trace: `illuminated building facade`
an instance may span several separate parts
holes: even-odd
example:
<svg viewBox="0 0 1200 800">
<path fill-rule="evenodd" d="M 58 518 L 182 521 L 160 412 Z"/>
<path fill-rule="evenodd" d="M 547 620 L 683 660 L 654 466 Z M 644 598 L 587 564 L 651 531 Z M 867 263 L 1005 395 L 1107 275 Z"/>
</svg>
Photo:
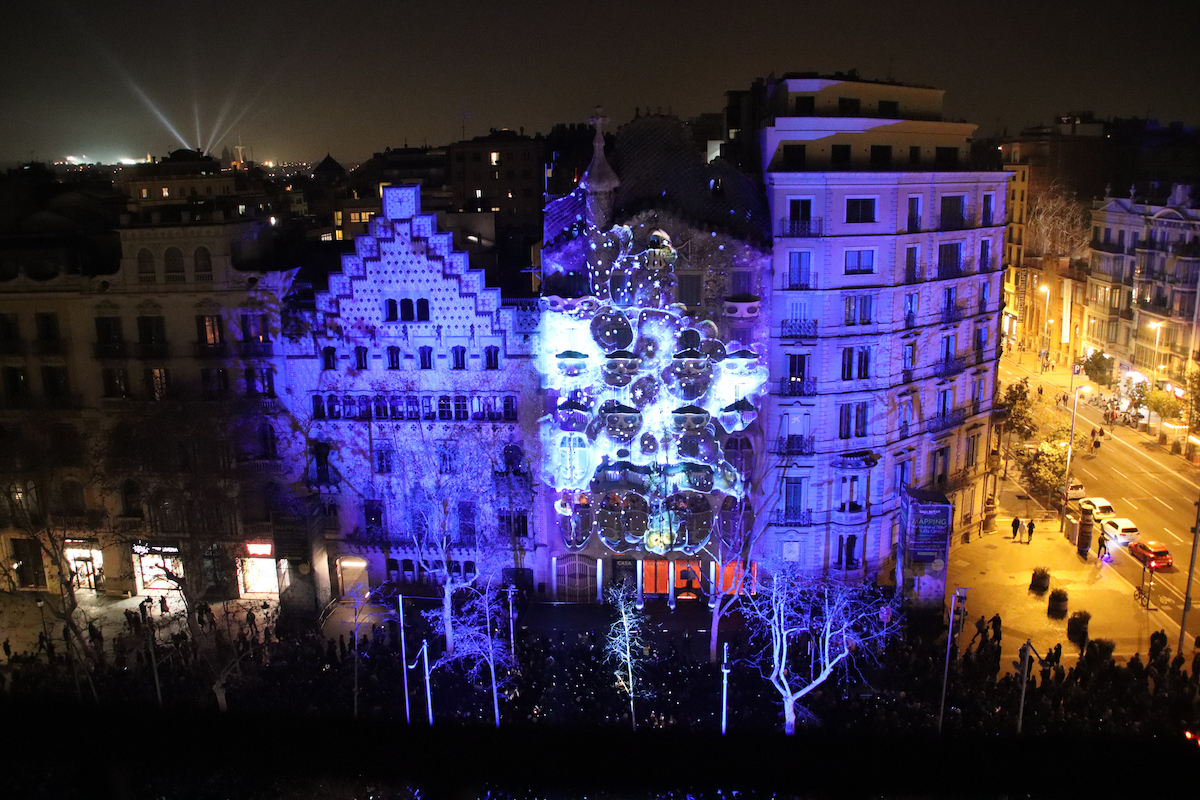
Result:
<svg viewBox="0 0 1200 800">
<path fill-rule="evenodd" d="M 770 456 L 762 484 L 768 488 L 759 522 L 771 529 L 761 545 L 817 571 L 886 579 L 892 569 L 907 593 L 941 601 L 941 579 L 934 565 L 916 562 L 907 554 L 900 509 L 906 487 L 940 493 L 953 505 L 952 532 L 978 530 L 986 513 L 984 481 L 991 438 L 991 412 L 997 363 L 1007 174 L 973 171 L 967 162 L 973 125 L 942 121 L 942 90 L 805 74 L 785 76 L 762 86 L 765 119 L 757 145 L 772 220 L 774 251 L 769 303 L 771 392 L 764 411 Z"/>
<path fill-rule="evenodd" d="M 592 161 L 577 189 L 547 205 L 543 264 L 542 331 L 539 365 L 550 412 L 540 422 L 541 476 L 553 501 L 547 510 L 555 596 L 573 601 L 597 601 L 610 581 L 627 581 L 645 596 L 700 598 L 724 570 L 711 545 L 740 520 L 754 481 L 754 454 L 760 446 L 759 409 L 766 388 L 767 358 L 761 294 L 770 259 L 754 227 L 765 222 L 765 210 L 745 177 L 704 168 L 677 121 L 648 117 L 632 121 L 618 134 L 616 148 L 629 177 L 619 178 L 607 162 L 598 124 Z M 725 222 L 732 213 L 744 226 L 738 231 Z"/>
</svg>

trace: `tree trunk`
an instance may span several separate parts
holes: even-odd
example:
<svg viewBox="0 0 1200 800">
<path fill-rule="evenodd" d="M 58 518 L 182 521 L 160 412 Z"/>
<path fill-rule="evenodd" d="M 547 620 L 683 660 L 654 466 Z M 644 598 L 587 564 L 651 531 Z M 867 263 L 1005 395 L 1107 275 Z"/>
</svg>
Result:
<svg viewBox="0 0 1200 800">
<path fill-rule="evenodd" d="M 720 660 L 719 647 L 719 627 L 721 619 L 724 615 L 723 610 L 723 595 L 717 593 L 716 601 L 713 605 L 711 611 L 709 654 L 709 659 L 710 663 L 716 663 Z"/>
<path fill-rule="evenodd" d="M 454 654 L 454 641 L 453 610 L 452 602 L 453 598 L 451 586 L 449 578 L 443 586 L 442 607 L 442 614 L 445 632 L 446 654 Z"/>
<path fill-rule="evenodd" d="M 500 728 L 500 717 L 498 697 L 498 690 L 495 669 L 495 665 L 493 660 L 489 658 L 488 663 L 491 683 L 494 717 L 494 723 L 496 728 Z"/>
<path fill-rule="evenodd" d="M 227 708 L 225 688 L 222 681 L 218 681 L 213 684 L 212 688 L 217 701 L 219 711 L 223 713 L 227 712 Z"/>
<path fill-rule="evenodd" d="M 796 717 L 795 702 L 794 698 L 789 697 L 784 699 L 783 705 L 784 711 L 784 731 L 785 735 L 794 735 L 796 726 Z"/>
</svg>

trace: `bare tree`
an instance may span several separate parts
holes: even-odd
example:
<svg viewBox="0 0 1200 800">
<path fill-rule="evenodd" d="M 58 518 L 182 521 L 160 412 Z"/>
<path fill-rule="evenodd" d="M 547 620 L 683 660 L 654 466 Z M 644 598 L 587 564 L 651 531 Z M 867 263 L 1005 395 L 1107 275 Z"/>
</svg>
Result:
<svg viewBox="0 0 1200 800">
<path fill-rule="evenodd" d="M 776 561 L 768 566 L 757 585 L 757 591 L 744 601 L 743 608 L 753 629 L 765 642 L 760 658 L 764 676 L 779 694 L 784 712 L 784 733 L 795 734 L 798 709 L 801 700 L 832 677 L 839 665 L 852 670 L 861 660 L 872 659 L 899 630 L 899 616 L 896 605 L 871 587 L 851 584 L 805 574 L 795 562 Z"/>
<path fill-rule="evenodd" d="M 510 651 L 502 622 L 505 612 L 496 587 L 497 570 L 489 569 L 474 586 L 467 587 L 465 600 L 452 609 L 450 622 L 453 626 L 456 645 L 454 651 L 446 651 L 435 663 L 434 668 L 459 663 L 466 664 L 466 676 L 473 682 L 480 680 L 485 669 L 490 686 L 495 727 L 500 727 L 499 691 L 506 683 L 508 671 L 516 665 L 515 655 Z M 426 612 L 426 618 L 430 620 L 436 633 L 444 635 L 447 631 L 445 616 L 440 612 Z"/>
<path fill-rule="evenodd" d="M 1056 182 L 1046 187 L 1030 198 L 1026 229 L 1027 233 L 1026 243 L 1029 254 L 1051 257 L 1076 257 L 1082 255 L 1087 248 L 1090 232 L 1090 215 L 1085 205 L 1074 198 L 1074 194 Z"/>
<path fill-rule="evenodd" d="M 640 667 L 646 645 L 643 631 L 644 613 L 637 608 L 636 592 L 624 582 L 612 584 L 607 593 L 607 598 L 618 616 L 611 626 L 607 638 L 605 650 L 608 659 L 616 663 L 617 667 L 615 674 L 619 688 L 626 693 L 629 699 L 632 727 L 636 730 L 637 724 L 635 699 L 640 693 Z"/>
</svg>

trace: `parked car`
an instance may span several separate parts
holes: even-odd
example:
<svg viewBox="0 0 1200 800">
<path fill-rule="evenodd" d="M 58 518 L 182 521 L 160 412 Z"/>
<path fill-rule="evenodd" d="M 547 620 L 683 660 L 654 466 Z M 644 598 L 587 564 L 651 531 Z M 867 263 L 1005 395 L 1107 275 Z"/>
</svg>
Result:
<svg viewBox="0 0 1200 800">
<path fill-rule="evenodd" d="M 1111 504 L 1105 498 L 1099 497 L 1091 497 L 1080 500 L 1080 509 L 1089 508 L 1092 510 L 1093 518 L 1096 522 L 1100 522 L 1106 519 L 1117 516 L 1115 510 Z"/>
<path fill-rule="evenodd" d="M 1066 500 L 1080 500 L 1086 497 L 1086 491 L 1084 486 L 1081 482 L 1073 481 L 1066 486 L 1065 495 Z M 1059 493 L 1062 494 L 1062 489 Z"/>
<path fill-rule="evenodd" d="M 1114 518 L 1104 519 L 1101 525 L 1101 530 L 1109 536 L 1111 541 L 1118 544 L 1126 544 L 1138 538 L 1138 529 L 1132 521 L 1126 518 Z"/>
<path fill-rule="evenodd" d="M 1128 550 L 1133 557 L 1152 569 L 1162 569 L 1173 565 L 1173 558 L 1166 546 L 1158 542 L 1150 540 L 1139 540 L 1130 544 Z"/>
</svg>

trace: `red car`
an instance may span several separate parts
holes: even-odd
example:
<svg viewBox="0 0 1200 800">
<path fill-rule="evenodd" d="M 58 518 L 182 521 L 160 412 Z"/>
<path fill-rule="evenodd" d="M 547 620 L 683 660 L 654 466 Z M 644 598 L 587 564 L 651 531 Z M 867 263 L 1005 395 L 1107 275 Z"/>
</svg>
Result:
<svg viewBox="0 0 1200 800">
<path fill-rule="evenodd" d="M 1161 569 L 1173 566 L 1173 558 L 1166 546 L 1156 541 L 1146 541 L 1140 540 L 1132 543 L 1128 546 L 1128 551 L 1133 557 L 1152 569 Z"/>
</svg>

